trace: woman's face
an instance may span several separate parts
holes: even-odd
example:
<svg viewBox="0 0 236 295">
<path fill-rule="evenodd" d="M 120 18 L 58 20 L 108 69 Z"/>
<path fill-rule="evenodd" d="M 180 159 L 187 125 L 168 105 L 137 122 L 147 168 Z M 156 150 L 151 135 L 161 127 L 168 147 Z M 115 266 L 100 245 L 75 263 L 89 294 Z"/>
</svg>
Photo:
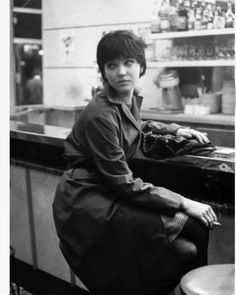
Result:
<svg viewBox="0 0 236 295">
<path fill-rule="evenodd" d="M 137 85 L 139 81 L 140 73 L 141 70 L 140 65 L 134 58 L 121 58 L 119 59 L 115 59 L 106 63 L 104 67 L 104 70 L 105 76 L 109 83 L 117 92 L 119 96 L 123 97 L 132 94 L 132 93 L 134 89 Z"/>
</svg>

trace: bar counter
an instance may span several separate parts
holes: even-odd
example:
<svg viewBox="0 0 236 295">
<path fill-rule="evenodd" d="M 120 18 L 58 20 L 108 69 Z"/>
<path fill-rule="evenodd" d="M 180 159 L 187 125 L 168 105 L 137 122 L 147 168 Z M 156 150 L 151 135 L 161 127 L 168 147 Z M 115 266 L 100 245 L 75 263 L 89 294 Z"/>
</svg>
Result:
<svg viewBox="0 0 236 295">
<path fill-rule="evenodd" d="M 10 190 L 11 200 L 10 240 L 16 251 L 16 258 L 25 262 L 58 278 L 84 289 L 87 289 L 80 280 L 74 277 L 60 252 L 52 215 L 52 203 L 56 187 L 60 176 L 66 168 L 66 163 L 63 158 L 64 140 L 69 133 L 71 129 L 62 127 L 26 123 L 18 121 L 10 121 L 10 156 L 11 166 L 10 173 L 11 186 Z M 219 157 L 213 154 L 207 157 L 187 155 L 157 160 L 145 157 L 139 150 L 136 155 L 129 164 L 135 176 L 141 177 L 144 181 L 152 182 L 154 185 L 163 186 L 190 198 L 212 204 L 222 226 L 211 231 L 209 250 L 209 263 L 234 263 L 234 156 L 227 158 Z"/>
<path fill-rule="evenodd" d="M 64 140 L 69 133 L 71 129 L 67 128 L 47 125 L 32 124 L 14 121 L 10 121 L 10 135 L 12 140 L 22 140 L 31 143 L 36 143 L 45 144 L 49 146 L 55 146 L 59 148 L 63 148 L 64 144 Z M 149 158 L 144 156 L 139 150 L 135 157 L 136 160 L 141 160 L 149 162 L 162 163 L 169 163 L 177 165 L 184 165 L 191 166 L 205 170 L 221 171 L 225 172 L 234 173 L 234 155 L 226 158 L 217 156 L 214 153 L 208 156 L 199 156 L 187 155 L 181 156 L 158 160 Z M 230 151 L 234 151 L 234 148 L 223 148 Z M 217 150 L 219 150 L 223 147 L 217 147 Z"/>
<path fill-rule="evenodd" d="M 214 145 L 234 148 L 235 137 L 234 134 L 234 116 L 225 114 L 211 114 L 203 116 L 201 115 L 193 115 L 185 114 L 182 112 L 159 111 L 153 107 L 149 109 L 142 109 L 140 113 L 142 120 L 152 120 L 167 123 L 175 122 L 181 125 L 191 127 L 207 133 Z M 79 114 L 85 106 L 57 106 L 44 104 L 42 105 L 28 105 L 15 107 L 11 112 L 11 120 L 19 121 L 27 123 L 31 123 L 43 125 L 51 125 L 61 127 L 71 128 Z"/>
</svg>

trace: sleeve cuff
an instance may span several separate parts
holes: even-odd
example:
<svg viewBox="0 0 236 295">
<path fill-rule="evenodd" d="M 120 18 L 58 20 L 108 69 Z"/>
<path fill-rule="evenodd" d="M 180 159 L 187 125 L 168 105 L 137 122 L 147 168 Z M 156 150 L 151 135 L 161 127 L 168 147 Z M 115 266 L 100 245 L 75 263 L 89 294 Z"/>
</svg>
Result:
<svg viewBox="0 0 236 295">
<path fill-rule="evenodd" d="M 184 209 L 184 199 L 186 199 L 182 196 L 180 196 L 180 203 L 179 208 L 182 212 Z"/>
</svg>

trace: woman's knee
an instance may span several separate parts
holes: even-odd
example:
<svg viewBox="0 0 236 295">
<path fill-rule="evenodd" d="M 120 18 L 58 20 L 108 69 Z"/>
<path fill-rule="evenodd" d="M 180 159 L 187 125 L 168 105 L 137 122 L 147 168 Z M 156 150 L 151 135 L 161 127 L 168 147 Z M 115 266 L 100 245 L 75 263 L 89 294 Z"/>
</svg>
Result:
<svg viewBox="0 0 236 295">
<path fill-rule="evenodd" d="M 209 227 L 208 227 L 199 220 L 195 218 L 189 217 L 184 227 L 181 232 L 180 236 L 183 237 L 185 237 L 194 243 L 205 242 L 209 243 L 208 242 L 209 236 Z"/>
</svg>

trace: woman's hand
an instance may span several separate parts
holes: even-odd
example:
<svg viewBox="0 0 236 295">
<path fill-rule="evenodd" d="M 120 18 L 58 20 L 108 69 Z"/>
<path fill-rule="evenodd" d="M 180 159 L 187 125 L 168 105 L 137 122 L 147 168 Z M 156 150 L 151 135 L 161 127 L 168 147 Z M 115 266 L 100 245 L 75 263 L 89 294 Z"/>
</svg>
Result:
<svg viewBox="0 0 236 295">
<path fill-rule="evenodd" d="M 212 223 L 217 222 L 217 217 L 210 205 L 209 205 L 195 201 L 185 198 L 184 199 L 183 210 L 190 216 L 194 217 L 201 220 L 205 225 L 210 227 L 211 228 L 212 228 L 214 224 Z"/>
<path fill-rule="evenodd" d="M 178 129 L 177 130 L 176 135 L 185 137 L 186 138 L 190 138 L 194 137 L 195 138 L 201 143 L 205 143 L 209 142 L 209 140 L 206 135 L 205 133 L 198 131 L 194 129 L 180 128 Z"/>
</svg>

